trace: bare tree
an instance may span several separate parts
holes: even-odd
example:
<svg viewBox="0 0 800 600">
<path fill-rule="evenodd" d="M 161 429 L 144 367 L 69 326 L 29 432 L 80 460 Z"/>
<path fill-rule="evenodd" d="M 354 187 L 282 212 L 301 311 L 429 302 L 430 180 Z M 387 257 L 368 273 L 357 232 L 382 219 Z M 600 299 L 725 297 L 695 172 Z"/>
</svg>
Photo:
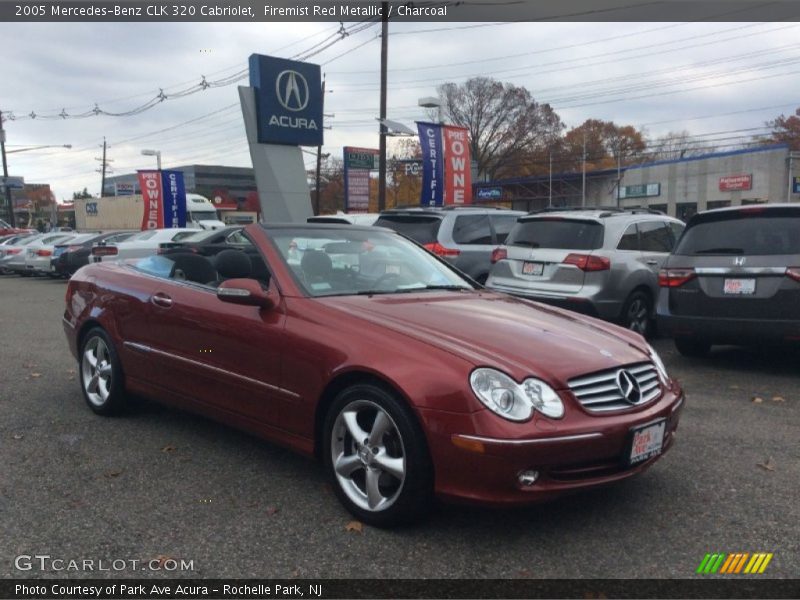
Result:
<svg viewBox="0 0 800 600">
<path fill-rule="evenodd" d="M 701 139 L 696 139 L 686 130 L 678 132 L 670 132 L 665 135 L 658 138 L 651 142 L 650 147 L 652 160 L 671 160 L 690 157 L 712 152 L 717 148 Z"/>
<path fill-rule="evenodd" d="M 559 117 L 549 105 L 537 103 L 526 88 L 483 77 L 469 79 L 464 84 L 446 83 L 438 88 L 445 116 L 449 123 L 467 128 L 469 134 L 472 158 L 477 161 L 479 175 L 494 179 L 501 176 L 513 176 L 519 171 L 520 157 L 542 151 L 557 140 L 564 126 Z"/>
</svg>

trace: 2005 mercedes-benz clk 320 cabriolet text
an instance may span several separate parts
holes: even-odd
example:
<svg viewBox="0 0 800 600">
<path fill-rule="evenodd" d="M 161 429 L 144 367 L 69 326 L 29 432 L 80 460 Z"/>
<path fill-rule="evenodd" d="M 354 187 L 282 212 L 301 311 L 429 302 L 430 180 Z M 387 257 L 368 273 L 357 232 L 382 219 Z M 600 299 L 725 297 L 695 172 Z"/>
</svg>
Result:
<svg viewBox="0 0 800 600">
<path fill-rule="evenodd" d="M 637 334 L 605 322 L 486 290 L 402 235 L 383 229 L 345 225 L 250 225 L 242 232 L 246 241 L 208 256 L 187 252 L 83 267 L 68 284 L 64 325 L 71 350 L 79 362 L 79 377 L 88 407 L 105 416 L 125 407 L 126 394 L 140 395 L 196 411 L 323 460 L 340 501 L 363 522 L 385 526 L 420 517 L 434 497 L 498 505 L 519 505 L 627 478 L 651 466 L 672 444 L 684 396 L 679 386 L 668 375 L 657 353 Z"/>
</svg>

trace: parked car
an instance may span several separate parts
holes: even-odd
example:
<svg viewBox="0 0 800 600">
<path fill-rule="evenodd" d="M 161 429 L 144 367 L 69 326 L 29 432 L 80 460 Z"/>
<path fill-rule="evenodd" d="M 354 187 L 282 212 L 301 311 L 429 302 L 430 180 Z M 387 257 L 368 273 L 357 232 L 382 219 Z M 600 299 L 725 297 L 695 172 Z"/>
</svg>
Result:
<svg viewBox="0 0 800 600">
<path fill-rule="evenodd" d="M 346 213 L 339 211 L 336 214 L 312 216 L 307 219 L 307 223 L 331 223 L 352 224 L 368 226 L 373 225 L 380 215 L 380 213 Z"/>
<path fill-rule="evenodd" d="M 9 234 L 32 233 L 36 231 L 30 229 L 13 227 L 8 223 L 0 218 L 0 236 L 11 235 Z"/>
<path fill-rule="evenodd" d="M 13 273 L 26 277 L 32 275 L 33 271 L 27 268 L 26 261 L 29 254 L 35 255 L 40 249 L 49 244 L 53 244 L 72 235 L 68 233 L 58 233 L 48 234 L 39 234 L 28 239 L 23 240 L 18 247 L 9 249 L 6 257 L 4 257 L 2 264 L 5 269 Z"/>
<path fill-rule="evenodd" d="M 248 225 L 243 231 L 268 266 L 267 278 L 254 276 L 242 251 L 230 247 L 215 256 L 231 258 L 223 273 L 206 257 L 189 252 L 150 256 L 137 261 L 92 264 L 76 273 L 68 284 L 63 324 L 71 352 L 78 361 L 80 386 L 88 406 L 99 415 L 111 414 L 125 408 L 126 393 L 147 396 L 211 416 L 323 461 L 337 498 L 361 521 L 382 526 L 413 519 L 429 508 L 432 496 L 501 505 L 525 504 L 627 478 L 646 470 L 671 446 L 685 396 L 644 338 L 629 330 L 481 288 L 450 265 L 395 232 L 366 226 L 308 225 Z M 289 258 L 292 248 L 307 248 L 297 264 Z"/>
<path fill-rule="evenodd" d="M 44 234 L 34 233 L 36 234 L 18 234 L 0 245 L 0 273 L 5 274 L 13 273 L 6 265 L 19 254 L 23 252 L 25 245 L 31 243 L 37 239 L 40 239 Z"/>
<path fill-rule="evenodd" d="M 787 204 L 736 206 L 698 213 L 689 221 L 685 233 L 660 272 L 661 292 L 658 305 L 658 322 L 664 333 L 673 337 L 678 351 L 687 356 L 705 355 L 713 344 L 750 344 L 800 341 L 800 206 Z"/>
<path fill-rule="evenodd" d="M 141 231 L 118 243 L 99 243 L 94 245 L 91 252 L 93 262 L 115 261 L 130 258 L 136 258 L 156 254 L 162 243 L 179 241 L 203 229 L 177 228 L 169 229 L 157 229 Z"/>
<path fill-rule="evenodd" d="M 46 275 L 55 277 L 59 275 L 54 269 L 52 263 L 52 258 L 54 254 L 56 242 L 60 244 L 73 243 L 80 243 L 94 234 L 80 234 L 71 232 L 50 243 L 35 244 L 28 247 L 25 256 L 25 268 L 28 275 Z"/>
<path fill-rule="evenodd" d="M 404 234 L 422 245 L 427 249 L 450 263 L 476 281 L 482 284 L 486 282 L 491 266 L 492 251 L 503 242 L 519 217 L 524 216 L 525 212 L 475 206 L 460 206 L 441 209 L 392 209 L 383 212 L 373 225 L 389 228 Z"/>
<path fill-rule="evenodd" d="M 493 289 L 543 302 L 616 322 L 643 335 L 648 335 L 652 330 L 655 302 L 658 295 L 658 272 L 684 228 L 683 222 L 665 215 L 647 210 L 593 209 L 541 211 L 521 218 L 509 235 L 504 246 L 497 249 L 492 258 L 494 265 L 486 285 Z"/>
<path fill-rule="evenodd" d="M 55 245 L 51 261 L 52 272 L 60 276 L 68 278 L 84 265 L 89 264 L 92 249 L 95 244 L 114 244 L 125 240 L 139 232 L 131 231 L 117 231 L 92 234 L 80 241 L 73 239 Z"/>
</svg>

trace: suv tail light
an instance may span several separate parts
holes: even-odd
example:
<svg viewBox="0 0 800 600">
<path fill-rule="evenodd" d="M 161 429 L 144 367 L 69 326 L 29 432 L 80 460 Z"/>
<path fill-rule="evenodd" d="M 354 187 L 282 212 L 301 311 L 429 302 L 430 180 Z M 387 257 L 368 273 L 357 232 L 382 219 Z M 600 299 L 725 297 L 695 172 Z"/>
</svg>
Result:
<svg viewBox="0 0 800 600">
<path fill-rule="evenodd" d="M 52 255 L 52 251 L 47 249 L 38 249 L 36 253 L 37 256 L 43 257 L 50 256 Z"/>
<path fill-rule="evenodd" d="M 681 268 L 679 269 L 660 269 L 658 277 L 660 287 L 675 288 L 683 285 L 695 277 L 697 276 L 693 268 Z"/>
<path fill-rule="evenodd" d="M 575 253 L 570 253 L 564 260 L 562 264 L 568 264 L 573 265 L 586 272 L 609 270 L 610 268 L 610 261 L 607 257 Z"/>
<path fill-rule="evenodd" d="M 493 250 L 491 256 L 491 263 L 494 264 L 500 261 L 500 260 L 504 260 L 508 257 L 507 253 L 507 249 L 504 247 L 498 247 Z"/>
<path fill-rule="evenodd" d="M 787 276 L 796 281 L 800 282 L 800 267 L 790 267 L 786 269 L 786 276 Z"/>
<path fill-rule="evenodd" d="M 94 246 L 91 252 L 93 256 L 113 256 L 118 254 L 118 250 L 116 246 Z"/>
<path fill-rule="evenodd" d="M 5 251 L 7 255 L 14 255 L 18 254 L 23 250 L 20 248 L 13 248 Z"/>
<path fill-rule="evenodd" d="M 424 248 L 436 255 L 442 257 L 455 257 L 460 255 L 460 250 L 456 249 L 447 248 L 436 242 L 432 243 L 424 244 Z"/>
</svg>

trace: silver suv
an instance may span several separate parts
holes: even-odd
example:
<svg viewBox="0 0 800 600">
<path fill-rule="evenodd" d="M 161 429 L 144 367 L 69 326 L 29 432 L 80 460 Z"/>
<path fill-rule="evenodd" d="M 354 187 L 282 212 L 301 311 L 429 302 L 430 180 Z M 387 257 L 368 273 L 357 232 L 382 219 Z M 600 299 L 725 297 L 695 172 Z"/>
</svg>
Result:
<svg viewBox="0 0 800 600">
<path fill-rule="evenodd" d="M 528 213 L 492 207 L 470 206 L 450 206 L 441 209 L 425 208 L 392 209 L 382 212 L 374 225 L 392 229 L 409 237 L 466 274 L 481 284 L 485 282 L 490 270 L 492 253 L 497 246 L 504 243 L 508 234 L 516 224 L 518 218 Z"/>
<path fill-rule="evenodd" d="M 548 209 L 521 218 L 509 234 L 505 245 L 497 249 L 492 258 L 494 264 L 486 285 L 496 290 L 555 305 L 616 322 L 643 335 L 650 334 L 653 322 L 655 301 L 658 296 L 658 272 L 684 229 L 683 222 L 658 212 L 645 209 L 626 210 L 618 209 Z"/>
</svg>

